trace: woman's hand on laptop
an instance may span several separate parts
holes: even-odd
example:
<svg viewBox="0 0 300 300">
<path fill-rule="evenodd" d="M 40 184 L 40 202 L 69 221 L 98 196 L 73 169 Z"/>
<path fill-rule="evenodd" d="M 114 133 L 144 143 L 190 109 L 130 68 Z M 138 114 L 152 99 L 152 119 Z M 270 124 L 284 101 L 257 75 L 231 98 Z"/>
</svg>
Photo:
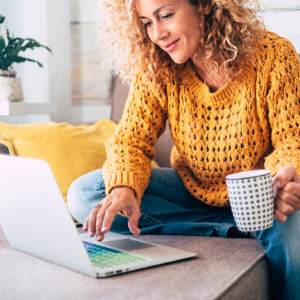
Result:
<svg viewBox="0 0 300 300">
<path fill-rule="evenodd" d="M 88 231 L 90 236 L 94 236 L 96 234 L 97 241 L 102 241 L 104 238 L 104 234 L 110 230 L 112 224 L 115 217 L 119 212 L 123 212 L 125 216 L 129 219 L 128 226 L 131 232 L 135 235 L 140 234 L 140 229 L 138 228 L 138 224 L 140 216 L 141 215 L 138 202 L 132 189 L 127 187 L 117 187 L 112 190 L 110 194 L 95 206 L 85 221 L 83 228 L 84 231 Z"/>
</svg>

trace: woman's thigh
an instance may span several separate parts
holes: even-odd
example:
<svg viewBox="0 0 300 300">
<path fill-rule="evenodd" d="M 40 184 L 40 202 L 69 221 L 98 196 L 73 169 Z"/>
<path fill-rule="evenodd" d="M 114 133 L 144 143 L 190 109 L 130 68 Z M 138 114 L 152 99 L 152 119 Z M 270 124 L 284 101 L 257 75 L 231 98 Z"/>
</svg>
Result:
<svg viewBox="0 0 300 300">
<path fill-rule="evenodd" d="M 216 235 L 227 236 L 228 232 L 237 232 L 233 218 L 229 207 L 224 208 L 214 207 L 208 205 L 194 198 L 184 186 L 180 178 L 175 170 L 171 168 L 153 168 L 148 186 L 142 198 L 140 209 L 141 215 L 139 226 L 143 233 L 181 234 Z M 68 193 L 68 197 L 69 209 L 74 218 L 82 224 L 85 219 L 96 204 L 106 197 L 105 190 L 105 185 L 102 174 L 102 170 L 98 170 L 87 174 L 76 180 L 71 186 Z M 117 214 L 112 227 L 113 231 L 124 233 L 129 233 L 127 223 L 127 219 Z"/>
<path fill-rule="evenodd" d="M 68 191 L 67 197 L 68 201 L 68 207 L 71 214 L 79 223 L 83 224 L 85 220 L 88 216 L 93 208 L 101 201 L 106 197 L 104 180 L 103 179 L 102 170 L 98 170 L 91 172 L 84 175 L 75 180 L 71 185 Z"/>
<path fill-rule="evenodd" d="M 261 244 L 266 250 L 266 256 L 267 256 L 273 284 L 274 299 L 298 299 L 300 292 L 300 285 L 299 287 L 300 276 L 300 211 L 298 211 L 293 214 L 288 216 L 287 221 L 283 223 L 279 223 L 275 218 L 273 227 L 255 233 L 257 238 Z"/>
</svg>

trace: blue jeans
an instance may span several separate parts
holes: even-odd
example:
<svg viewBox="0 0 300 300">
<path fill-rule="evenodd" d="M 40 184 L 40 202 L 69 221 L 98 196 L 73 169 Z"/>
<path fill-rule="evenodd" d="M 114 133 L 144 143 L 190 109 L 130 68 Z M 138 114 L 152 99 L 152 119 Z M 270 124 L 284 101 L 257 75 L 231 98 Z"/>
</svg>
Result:
<svg viewBox="0 0 300 300">
<path fill-rule="evenodd" d="M 249 234 L 238 230 L 229 207 L 222 208 L 210 206 L 194 198 L 184 186 L 176 171 L 171 168 L 154 168 L 152 172 L 149 184 L 143 196 L 140 208 L 141 214 L 139 225 L 142 234 L 187 235 L 233 237 L 249 237 Z M 285 223 L 280 223 L 275 220 L 273 228 L 255 232 L 257 238 L 261 245 L 265 248 L 271 274 L 274 299 L 299 299 L 300 291 L 300 211 L 289 216 Z M 70 212 L 77 221 L 83 224 L 93 207 L 106 197 L 105 186 L 101 170 L 97 170 L 80 177 L 71 186 L 68 193 L 68 203 Z M 117 215 L 113 223 L 111 231 L 124 234 L 130 234 L 127 218 Z"/>
</svg>

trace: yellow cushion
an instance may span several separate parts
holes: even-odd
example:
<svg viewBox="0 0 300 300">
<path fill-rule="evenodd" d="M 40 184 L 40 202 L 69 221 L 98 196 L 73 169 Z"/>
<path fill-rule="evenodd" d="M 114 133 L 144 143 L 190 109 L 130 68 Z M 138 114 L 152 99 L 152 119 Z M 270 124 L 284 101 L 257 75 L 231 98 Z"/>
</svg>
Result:
<svg viewBox="0 0 300 300">
<path fill-rule="evenodd" d="M 11 155 L 26 157 L 43 159 L 47 161 L 50 165 L 66 203 L 67 203 L 67 192 L 70 185 L 77 178 L 91 171 L 102 168 L 103 164 L 106 159 L 105 141 L 114 134 L 116 124 L 112 121 L 103 119 L 92 125 L 85 125 L 75 126 L 65 123 L 54 123 L 54 122 L 24 125 L 10 125 L 0 122 L 0 142 L 8 147 Z M 157 167 L 156 163 L 152 161 L 152 167 Z"/>
</svg>

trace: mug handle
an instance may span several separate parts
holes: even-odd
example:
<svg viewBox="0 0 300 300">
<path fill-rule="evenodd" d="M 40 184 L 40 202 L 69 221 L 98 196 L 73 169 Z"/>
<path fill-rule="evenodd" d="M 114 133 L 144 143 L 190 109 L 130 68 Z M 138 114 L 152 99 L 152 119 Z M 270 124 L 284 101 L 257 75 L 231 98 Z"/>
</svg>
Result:
<svg viewBox="0 0 300 300">
<path fill-rule="evenodd" d="M 272 184 L 273 186 L 276 178 L 276 175 L 273 177 L 271 177 L 272 181 Z"/>
<path fill-rule="evenodd" d="M 273 190 L 273 194 L 274 200 L 276 199 L 277 195 L 277 190 L 279 190 L 275 187 L 274 189 L 274 183 L 276 178 L 276 174 L 274 177 L 271 177 L 272 181 Z"/>
<path fill-rule="evenodd" d="M 274 205 L 274 220 L 275 218 L 275 200 L 277 196 L 277 191 L 276 190 L 277 188 L 274 189 L 274 183 L 276 178 L 276 174 L 275 176 L 271 177 L 272 181 L 273 191 Z"/>
</svg>

